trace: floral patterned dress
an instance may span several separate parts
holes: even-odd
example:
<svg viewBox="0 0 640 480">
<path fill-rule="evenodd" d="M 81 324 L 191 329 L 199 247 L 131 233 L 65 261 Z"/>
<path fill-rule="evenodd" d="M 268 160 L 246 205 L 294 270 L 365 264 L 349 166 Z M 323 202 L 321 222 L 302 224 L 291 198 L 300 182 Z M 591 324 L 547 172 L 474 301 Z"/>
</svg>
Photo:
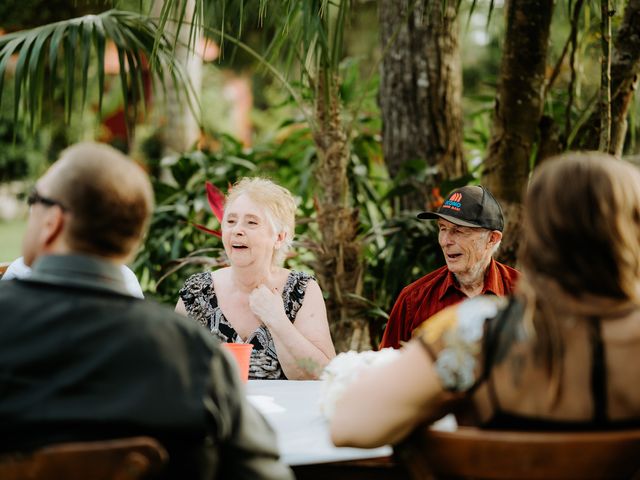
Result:
<svg viewBox="0 0 640 480">
<path fill-rule="evenodd" d="M 263 325 L 259 327 L 244 341 L 225 317 L 219 306 L 213 283 L 211 272 L 203 272 L 191 276 L 187 280 L 179 293 L 189 316 L 195 319 L 223 342 L 230 343 L 251 343 L 253 347 L 251 358 L 249 374 L 249 379 L 286 379 L 278 358 L 273 339 L 267 327 Z M 307 285 L 312 276 L 303 272 L 291 271 L 284 286 L 282 296 L 286 315 L 293 324 L 297 314 L 302 305 Z"/>
</svg>

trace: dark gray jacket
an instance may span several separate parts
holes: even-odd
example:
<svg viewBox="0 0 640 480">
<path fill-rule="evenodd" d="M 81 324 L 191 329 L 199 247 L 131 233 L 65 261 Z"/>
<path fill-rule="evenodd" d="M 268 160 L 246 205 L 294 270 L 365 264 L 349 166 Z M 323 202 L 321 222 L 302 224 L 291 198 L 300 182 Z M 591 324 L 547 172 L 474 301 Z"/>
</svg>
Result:
<svg viewBox="0 0 640 480">
<path fill-rule="evenodd" d="M 158 438 L 169 451 L 170 459 L 167 478 L 290 479 L 293 474 L 279 461 L 274 433 L 259 413 L 247 402 L 236 372 L 216 341 L 200 326 L 159 305 L 128 296 L 119 269 L 110 263 L 83 256 L 47 256 L 36 262 L 31 279 L 3 282 L 0 286 L 0 451 L 27 450 L 54 442 L 112 438 L 144 434 Z"/>
</svg>

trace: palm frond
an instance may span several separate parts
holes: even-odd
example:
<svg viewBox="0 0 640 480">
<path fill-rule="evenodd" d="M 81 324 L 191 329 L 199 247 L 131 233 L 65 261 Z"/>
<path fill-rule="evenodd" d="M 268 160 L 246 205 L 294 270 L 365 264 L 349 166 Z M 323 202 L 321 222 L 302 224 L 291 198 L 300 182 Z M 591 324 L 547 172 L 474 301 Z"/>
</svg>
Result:
<svg viewBox="0 0 640 480">
<path fill-rule="evenodd" d="M 183 68 L 177 63 L 172 53 L 170 41 L 164 36 L 158 36 L 156 23 L 147 16 L 132 12 L 111 10 L 98 15 L 89 15 L 0 36 L 0 101 L 1 105 L 5 77 L 11 76 L 7 70 L 14 58 L 16 63 L 13 78 L 15 84 L 14 115 L 15 123 L 21 118 L 34 129 L 42 120 L 43 102 L 57 92 L 62 98 L 67 123 L 76 110 L 74 95 L 79 84 L 83 108 L 90 88 L 88 80 L 91 69 L 95 64 L 98 86 L 98 108 L 101 112 L 105 77 L 104 60 L 107 41 L 112 41 L 116 46 L 120 68 L 120 85 L 122 93 L 129 122 L 136 118 L 137 109 L 144 101 L 142 75 L 148 68 L 165 89 L 166 70 L 176 89 L 185 93 L 192 109 L 192 89 Z"/>
<path fill-rule="evenodd" d="M 165 0 L 158 24 L 161 32 L 167 23 L 175 22 L 178 28 L 190 28 L 190 34 L 202 28 L 220 32 L 219 41 L 223 44 L 229 35 L 240 40 L 244 28 L 248 22 L 254 22 L 253 27 L 259 27 L 267 37 L 268 44 L 265 57 L 271 61 L 276 60 L 286 65 L 294 65 L 293 60 L 306 57 L 316 67 L 336 72 L 343 53 L 343 37 L 345 26 L 353 0 L 295 0 L 193 0 L 194 6 L 191 18 L 182 14 L 190 0 Z"/>
</svg>

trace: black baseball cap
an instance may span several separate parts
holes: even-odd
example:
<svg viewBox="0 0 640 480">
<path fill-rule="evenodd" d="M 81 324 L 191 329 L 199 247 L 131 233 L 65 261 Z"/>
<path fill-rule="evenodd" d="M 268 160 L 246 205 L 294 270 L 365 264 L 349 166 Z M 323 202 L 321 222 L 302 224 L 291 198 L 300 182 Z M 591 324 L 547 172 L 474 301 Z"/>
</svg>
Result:
<svg viewBox="0 0 640 480">
<path fill-rule="evenodd" d="M 481 186 L 465 186 L 452 191 L 437 211 L 429 211 L 418 214 L 418 218 L 423 219 L 436 219 L 441 218 L 457 225 L 472 227 L 479 227 L 494 230 L 502 231 L 504 227 L 504 220 L 502 210 L 498 202 L 488 190 Z"/>
</svg>

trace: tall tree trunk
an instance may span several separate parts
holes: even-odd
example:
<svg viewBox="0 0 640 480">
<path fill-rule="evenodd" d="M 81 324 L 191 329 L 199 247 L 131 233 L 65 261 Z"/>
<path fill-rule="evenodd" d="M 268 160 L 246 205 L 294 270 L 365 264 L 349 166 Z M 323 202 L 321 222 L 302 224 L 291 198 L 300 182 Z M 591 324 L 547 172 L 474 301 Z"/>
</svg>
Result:
<svg viewBox="0 0 640 480">
<path fill-rule="evenodd" d="M 611 24 L 609 16 L 609 0 L 601 0 L 601 38 L 602 48 L 601 71 L 600 94 L 600 113 L 601 119 L 600 126 L 599 145 L 598 150 L 603 151 L 609 151 L 611 139 L 611 91 L 610 87 L 611 83 Z"/>
<path fill-rule="evenodd" d="M 501 203 L 505 216 L 505 230 L 499 259 L 514 265 L 516 260 L 521 216 L 521 198 L 528 179 L 532 150 L 542 113 L 544 80 L 549 34 L 553 8 L 553 0 L 508 0 L 506 11 L 506 35 L 500 73 L 500 79 L 493 119 L 491 136 L 483 176 L 483 183 Z"/>
<path fill-rule="evenodd" d="M 615 37 L 611 65 L 611 128 L 609 152 L 617 156 L 622 155 L 627 128 L 627 116 L 638 81 L 638 76 L 640 72 L 640 0 L 628 0 L 621 25 Z M 596 110 L 591 115 L 588 120 L 580 129 L 570 148 L 597 150 L 600 136 L 601 118 L 600 111 Z"/>
<path fill-rule="evenodd" d="M 406 162 L 415 159 L 425 159 L 429 165 L 436 167 L 436 174 L 431 185 L 422 185 L 422 190 L 407 196 L 403 201 L 404 208 L 425 209 L 427 199 L 425 194 L 442 179 L 463 176 L 467 171 L 463 155 L 463 140 L 461 98 L 462 92 L 462 73 L 459 46 L 459 26 L 454 2 L 442 2 L 438 0 L 379 0 L 379 16 L 382 48 L 387 50 L 382 62 L 379 101 L 383 122 L 383 150 L 385 161 L 392 176 L 396 176 Z"/>
<path fill-rule="evenodd" d="M 340 115 L 341 109 L 337 86 L 337 79 L 328 77 L 323 71 L 319 73 L 317 85 L 315 114 L 318 126 L 314 132 L 314 140 L 317 149 L 318 163 L 315 171 L 320 193 L 317 202 L 317 218 L 321 237 L 320 248 L 314 268 L 323 292 L 328 295 L 326 305 L 334 343 L 338 351 L 371 349 L 371 342 L 367 320 L 358 314 L 358 304 L 349 294 L 361 295 L 363 268 L 361 252 L 362 248 L 357 233 L 359 224 L 358 211 L 350 207 L 347 169 L 350 152 L 348 141 Z"/>
</svg>

